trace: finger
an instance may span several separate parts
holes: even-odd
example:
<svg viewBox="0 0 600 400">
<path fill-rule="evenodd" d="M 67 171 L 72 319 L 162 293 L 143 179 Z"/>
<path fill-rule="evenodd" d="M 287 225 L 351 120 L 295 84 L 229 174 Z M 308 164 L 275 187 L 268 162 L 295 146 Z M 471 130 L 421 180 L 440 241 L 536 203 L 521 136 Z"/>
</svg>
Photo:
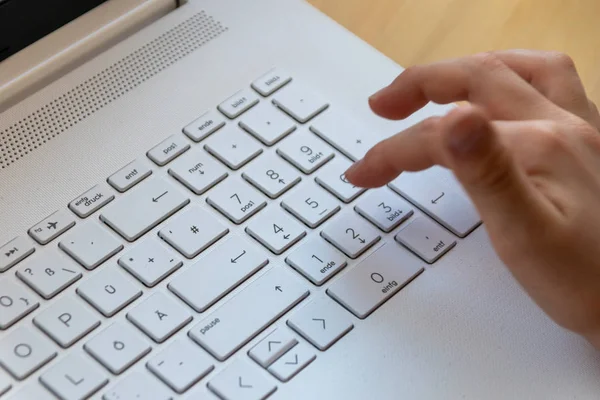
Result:
<svg viewBox="0 0 600 400">
<path fill-rule="evenodd" d="M 370 98 L 370 105 L 374 112 L 383 117 L 391 119 L 401 119 L 407 117 L 430 102 L 445 104 L 460 101 L 466 101 L 484 108 L 489 114 L 491 118 L 503 120 L 556 118 L 563 111 L 542 95 L 493 54 L 487 53 L 464 58 L 408 68 L 395 79 L 393 83 Z"/>
</svg>

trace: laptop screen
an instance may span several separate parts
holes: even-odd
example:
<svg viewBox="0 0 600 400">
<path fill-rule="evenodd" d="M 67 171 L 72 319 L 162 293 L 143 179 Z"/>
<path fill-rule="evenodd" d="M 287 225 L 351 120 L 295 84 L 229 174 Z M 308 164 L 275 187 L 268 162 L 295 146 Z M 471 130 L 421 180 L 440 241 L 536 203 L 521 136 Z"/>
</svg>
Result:
<svg viewBox="0 0 600 400">
<path fill-rule="evenodd" d="M 108 0 L 0 0 L 0 62 L 75 19 Z"/>
</svg>

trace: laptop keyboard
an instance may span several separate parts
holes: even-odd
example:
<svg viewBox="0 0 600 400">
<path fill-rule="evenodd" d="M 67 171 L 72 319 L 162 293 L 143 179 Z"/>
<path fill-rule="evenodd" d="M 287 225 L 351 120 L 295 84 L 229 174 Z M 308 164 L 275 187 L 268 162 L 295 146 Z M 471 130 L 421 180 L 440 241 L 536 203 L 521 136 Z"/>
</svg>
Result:
<svg viewBox="0 0 600 400">
<path fill-rule="evenodd" d="M 280 69 L 271 71 L 146 152 L 147 160 L 136 159 L 27 231 L 36 244 L 23 235 L 0 247 L 0 273 L 14 273 L 18 279 L 0 279 L 0 364 L 0 396 L 47 364 L 52 364 L 36 381 L 29 382 L 14 397 L 85 399 L 98 392 L 106 399 L 170 399 L 181 393 L 191 399 L 264 399 L 295 376 L 351 330 L 423 271 L 423 262 L 434 263 L 481 223 L 474 209 L 449 172 L 437 167 L 421 173 L 404 174 L 386 187 L 367 191 L 349 184 L 343 172 L 375 144 L 374 136 Z M 268 328 L 272 331 L 246 353 L 239 350 Z M 263 269 L 269 270 L 236 294 L 230 293 Z M 120 380 L 115 379 L 148 356 L 145 365 Z M 211 374 L 220 362 L 233 358 L 226 368 Z M 71 285 L 77 286 L 72 293 L 53 299 Z M 274 266 L 275 255 L 282 255 L 286 265 Z M 124 318 L 110 320 L 131 304 Z M 273 324 L 296 307 L 279 327 Z M 325 295 L 312 297 L 325 284 Z M 32 324 L 23 318 L 33 312 Z M 364 259 L 363 254 L 373 248 L 378 248 Z M 165 291 L 154 288 L 164 282 Z M 67 356 L 53 360 L 67 350 Z"/>
</svg>

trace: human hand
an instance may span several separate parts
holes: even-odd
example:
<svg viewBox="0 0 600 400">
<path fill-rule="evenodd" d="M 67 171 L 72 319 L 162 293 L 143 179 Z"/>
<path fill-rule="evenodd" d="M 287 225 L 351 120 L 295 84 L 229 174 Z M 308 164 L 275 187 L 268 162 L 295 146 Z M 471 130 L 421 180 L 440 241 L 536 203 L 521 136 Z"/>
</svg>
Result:
<svg viewBox="0 0 600 400">
<path fill-rule="evenodd" d="M 437 164 L 451 169 L 471 198 L 481 216 L 496 251 L 515 277 L 539 306 L 560 325 L 582 335 L 600 350 L 600 116 L 596 107 L 588 98 L 572 60 L 563 54 L 532 51 L 503 51 L 408 68 L 393 83 L 370 98 L 371 109 L 380 116 L 391 119 L 404 119 L 431 101 L 442 104 L 467 100 L 467 105 L 457 107 L 444 117 L 432 117 L 374 146 L 365 157 L 346 172 L 346 178 L 356 186 L 377 187 L 386 184 L 403 171 L 419 171 Z"/>
</svg>

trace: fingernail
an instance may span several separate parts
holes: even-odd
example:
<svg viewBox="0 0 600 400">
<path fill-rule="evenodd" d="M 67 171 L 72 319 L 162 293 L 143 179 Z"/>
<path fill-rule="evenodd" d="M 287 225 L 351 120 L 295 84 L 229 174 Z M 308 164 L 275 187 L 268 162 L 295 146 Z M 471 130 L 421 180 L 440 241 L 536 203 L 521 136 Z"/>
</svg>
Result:
<svg viewBox="0 0 600 400">
<path fill-rule="evenodd" d="M 384 87 L 369 97 L 369 101 L 375 101 L 383 94 L 384 94 L 387 88 L 388 87 Z"/>
<path fill-rule="evenodd" d="M 482 141 L 482 139 L 485 133 L 485 125 L 484 121 L 479 121 L 469 126 L 463 126 L 466 124 L 458 124 L 450 134 L 449 143 L 452 151 L 458 154 L 468 154 L 475 150 Z"/>
<path fill-rule="evenodd" d="M 347 178 L 348 177 L 352 175 L 358 171 L 363 163 L 363 159 L 360 160 L 356 162 L 349 168 L 347 170 L 344 174 Z"/>
</svg>

